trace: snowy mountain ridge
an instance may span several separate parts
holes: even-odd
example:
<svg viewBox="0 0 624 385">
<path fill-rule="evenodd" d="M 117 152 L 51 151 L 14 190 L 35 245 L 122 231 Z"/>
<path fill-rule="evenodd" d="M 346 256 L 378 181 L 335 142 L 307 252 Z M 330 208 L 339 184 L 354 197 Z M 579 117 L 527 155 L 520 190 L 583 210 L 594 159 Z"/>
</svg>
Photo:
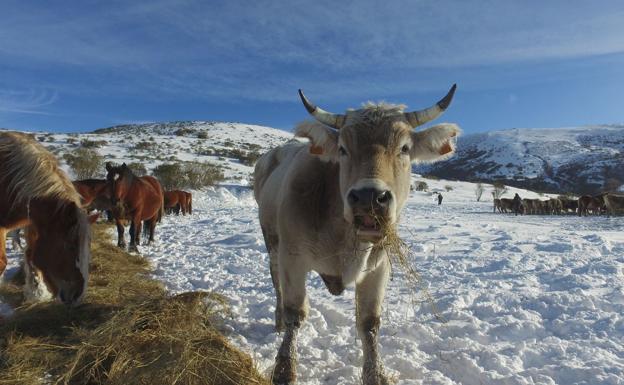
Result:
<svg viewBox="0 0 624 385">
<path fill-rule="evenodd" d="M 524 188 L 555 192 L 593 193 L 616 188 L 624 183 L 624 125 L 596 125 L 590 126 L 565 128 L 523 129 L 512 129 L 467 135 L 459 138 L 457 154 L 448 161 L 419 167 L 420 172 L 431 174 L 442 178 L 475 181 L 500 181 L 506 184 Z"/>
</svg>

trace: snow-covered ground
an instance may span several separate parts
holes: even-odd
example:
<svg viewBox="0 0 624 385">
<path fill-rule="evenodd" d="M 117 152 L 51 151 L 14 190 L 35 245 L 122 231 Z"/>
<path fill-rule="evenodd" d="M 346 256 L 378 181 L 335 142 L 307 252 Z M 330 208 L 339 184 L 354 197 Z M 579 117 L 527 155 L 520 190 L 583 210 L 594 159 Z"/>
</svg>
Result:
<svg viewBox="0 0 624 385">
<path fill-rule="evenodd" d="M 411 261 L 423 278 L 419 287 L 410 286 L 396 270 L 387 292 L 380 339 L 386 370 L 402 384 L 624 384 L 624 217 L 520 216 L 493 214 L 490 192 L 487 187 L 482 202 L 475 202 L 473 183 L 426 180 L 431 190 L 443 191 L 444 203 L 439 207 L 429 193 L 413 192 L 402 217 L 399 232 L 412 249 Z M 210 290 L 221 293 L 231 300 L 232 317 L 225 321 L 234 342 L 254 357 L 260 369 L 269 372 L 281 338 L 273 329 L 274 296 L 268 266 L 268 260 L 257 219 L 257 208 L 247 181 L 252 169 L 233 158 L 197 155 L 196 147 L 245 148 L 245 143 L 255 144 L 259 152 L 291 138 L 292 134 L 254 126 L 195 122 L 191 128 L 207 131 L 208 138 L 171 136 L 171 124 L 160 128 L 151 126 L 76 136 L 57 134 L 44 138 L 46 145 L 53 146 L 59 155 L 74 149 L 70 139 L 106 140 L 98 150 L 108 161 L 145 161 L 149 167 L 168 159 L 214 161 L 224 167 L 228 183 L 210 191 L 195 192 L 193 216 L 167 216 L 157 230 L 157 243 L 141 250 L 154 264 L 154 273 L 171 291 Z M 300 332 L 298 373 L 301 384 L 357 384 L 361 365 L 360 343 L 355 329 L 353 289 L 348 289 L 342 297 L 331 296 L 315 273 L 309 276 L 310 316 Z M 158 152 L 140 152 L 135 146 L 142 141 L 157 143 Z M 16 268 L 20 255 L 9 248 L 9 276 Z M 534 198 L 538 195 L 510 188 L 506 198 L 518 191 L 522 197 Z M 11 311 L 0 303 L 0 314 Z"/>
<path fill-rule="evenodd" d="M 470 183 L 426 180 L 431 189 L 452 186 L 452 191 L 443 193 L 445 202 L 439 207 L 429 193 L 413 192 L 402 217 L 400 233 L 412 249 L 412 262 L 422 276 L 421 287 L 411 287 L 397 270 L 387 292 L 380 339 L 382 355 L 388 372 L 403 384 L 623 384 L 624 377 L 624 218 L 560 216 L 517 216 L 492 213 L 491 201 L 476 203 L 474 196 L 474 185 Z M 230 299 L 233 317 L 225 321 L 234 342 L 254 357 L 261 370 L 269 371 L 282 337 L 273 330 L 274 297 L 268 267 L 268 261 L 257 219 L 257 209 L 251 190 L 242 186 L 231 185 L 195 194 L 193 216 L 167 216 L 158 230 L 158 243 L 141 251 L 153 262 L 156 276 L 172 291 L 209 290 L 223 294 Z M 341 297 L 331 296 L 317 276 L 311 273 L 308 284 L 310 315 L 300 334 L 298 371 L 301 384 L 357 384 L 361 362 L 360 346 L 354 323 L 354 294 L 351 288 Z M 523 196 L 533 196 L 518 189 Z"/>
</svg>

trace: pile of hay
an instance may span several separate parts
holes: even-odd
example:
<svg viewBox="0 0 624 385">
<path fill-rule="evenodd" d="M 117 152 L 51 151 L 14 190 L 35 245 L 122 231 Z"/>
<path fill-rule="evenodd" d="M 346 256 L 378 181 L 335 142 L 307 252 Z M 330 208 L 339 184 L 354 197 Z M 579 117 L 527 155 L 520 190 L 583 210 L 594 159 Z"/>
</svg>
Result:
<svg viewBox="0 0 624 385">
<path fill-rule="evenodd" d="M 174 296 L 169 296 L 160 284 L 149 277 L 149 266 L 145 259 L 127 254 L 112 245 L 105 225 L 95 225 L 94 230 L 90 284 L 85 303 L 73 310 L 56 303 L 27 305 L 17 308 L 14 316 L 0 324 L 0 384 L 265 384 L 269 383 L 257 371 L 250 357 L 234 348 L 219 331 L 219 321 L 228 313 L 223 298 L 207 293 L 186 293 Z M 18 300 L 19 289 L 7 284 L 0 293 L 3 297 L 14 303 Z"/>
</svg>

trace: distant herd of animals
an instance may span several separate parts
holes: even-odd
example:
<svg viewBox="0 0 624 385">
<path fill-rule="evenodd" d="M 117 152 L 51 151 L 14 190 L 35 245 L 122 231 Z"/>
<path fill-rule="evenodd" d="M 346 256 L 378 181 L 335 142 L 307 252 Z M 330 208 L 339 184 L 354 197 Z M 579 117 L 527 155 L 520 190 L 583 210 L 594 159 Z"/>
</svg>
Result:
<svg viewBox="0 0 624 385">
<path fill-rule="evenodd" d="M 511 213 L 523 215 L 527 214 L 536 215 L 553 215 L 576 214 L 579 216 L 596 215 L 615 215 L 624 214 L 624 194 L 618 193 L 604 193 L 593 196 L 583 195 L 577 199 L 572 197 L 562 196 L 546 200 L 521 198 L 517 193 L 513 199 L 506 198 L 498 199 L 494 199 L 494 212 L 505 213 Z"/>
<path fill-rule="evenodd" d="M 312 270 L 319 275 L 332 295 L 340 295 L 348 285 L 355 285 L 356 324 L 363 351 L 362 384 L 367 385 L 386 385 L 391 383 L 385 373 L 378 344 L 383 299 L 390 274 L 390 258 L 386 250 L 387 235 L 393 231 L 409 194 L 412 162 L 434 162 L 448 158 L 456 152 L 456 139 L 462 131 L 456 124 L 443 123 L 421 130 L 416 128 L 440 116 L 451 103 L 456 89 L 454 84 L 446 95 L 432 107 L 406 113 L 403 105 L 368 103 L 359 109 L 337 114 L 326 111 L 311 103 L 300 90 L 299 95 L 305 108 L 314 119 L 296 125 L 295 136 L 307 138 L 309 142 L 292 141 L 272 149 L 259 159 L 254 170 L 254 196 L 258 204 L 260 225 L 268 253 L 270 274 L 276 296 L 275 327 L 284 333 L 272 375 L 273 384 L 295 384 L 297 375 L 297 336 L 308 312 L 306 277 Z M 136 176 L 124 163 L 120 166 L 106 165 L 106 180 L 72 182 L 60 168 L 57 159 L 29 135 L 0 131 L 0 274 L 6 267 L 5 239 L 8 230 L 26 227 L 25 265 L 27 293 L 39 293 L 45 287 L 51 296 L 70 306 L 78 305 L 84 296 L 88 279 L 90 252 L 90 225 L 99 214 L 91 215 L 83 207 L 108 211 L 117 225 L 119 247 L 125 247 L 124 225 L 130 224 L 130 248 L 136 250 L 143 228 L 149 242 L 154 241 L 154 228 L 167 211 L 184 214 L 192 212 L 191 194 L 176 191 L 164 192 L 159 182 L 151 176 Z M 511 209 L 528 214 L 540 210 L 517 196 L 513 205 L 502 199 L 497 204 L 501 211 Z"/>
</svg>

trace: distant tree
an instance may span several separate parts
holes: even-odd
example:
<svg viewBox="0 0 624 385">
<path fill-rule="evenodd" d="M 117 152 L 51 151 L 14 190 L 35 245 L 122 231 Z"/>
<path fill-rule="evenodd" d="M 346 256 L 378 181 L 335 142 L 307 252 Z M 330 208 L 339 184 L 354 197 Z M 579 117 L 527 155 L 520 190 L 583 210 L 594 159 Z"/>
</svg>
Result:
<svg viewBox="0 0 624 385">
<path fill-rule="evenodd" d="M 144 176 L 148 174 L 148 172 L 144 164 L 139 162 L 131 162 L 127 164 L 127 165 L 135 175 L 140 176 Z"/>
<path fill-rule="evenodd" d="M 94 178 L 103 175 L 103 157 L 99 155 L 95 149 L 80 147 L 74 151 L 64 154 L 63 158 L 70 168 L 74 175 L 78 179 L 83 179 Z"/>
<path fill-rule="evenodd" d="M 182 174 L 182 168 L 181 164 L 177 163 L 172 163 L 170 164 L 163 164 L 159 165 L 153 169 L 153 175 L 158 179 L 165 190 L 171 190 L 180 188 L 184 185 L 184 180 Z"/>
<path fill-rule="evenodd" d="M 211 186 L 223 180 L 224 176 L 221 168 L 209 163 L 195 162 L 173 163 L 161 164 L 153 169 L 154 176 L 157 177 L 165 190 L 182 189 L 180 188 L 198 189 Z"/>
<path fill-rule="evenodd" d="M 418 182 L 416 184 L 415 190 L 418 191 L 426 191 L 428 190 L 428 186 L 426 182 L 422 181 Z"/>
<path fill-rule="evenodd" d="M 475 187 L 475 195 L 477 202 L 479 202 L 481 198 L 484 191 L 484 187 L 483 187 L 482 183 L 477 183 Z"/>
<path fill-rule="evenodd" d="M 506 186 L 500 182 L 497 182 L 493 184 L 494 189 L 493 190 L 493 195 L 494 199 L 499 199 L 501 198 L 503 194 L 505 194 L 508 190 Z"/>
</svg>

